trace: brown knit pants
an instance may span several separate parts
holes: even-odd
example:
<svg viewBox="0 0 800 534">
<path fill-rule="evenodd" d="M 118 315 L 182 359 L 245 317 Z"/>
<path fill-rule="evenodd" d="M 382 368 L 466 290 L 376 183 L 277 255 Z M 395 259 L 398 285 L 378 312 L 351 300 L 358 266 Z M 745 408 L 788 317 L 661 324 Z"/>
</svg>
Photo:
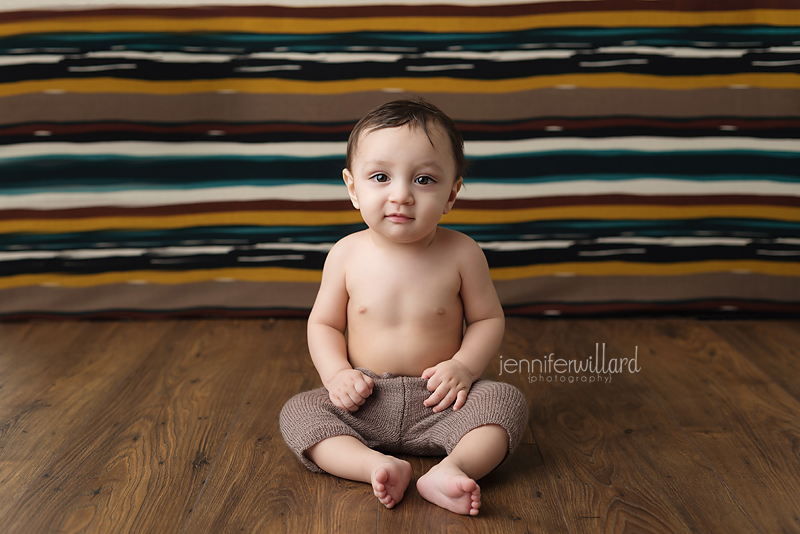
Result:
<svg viewBox="0 0 800 534">
<path fill-rule="evenodd" d="M 353 436 L 369 447 L 383 452 L 422 455 L 449 455 L 465 434 L 477 427 L 488 424 L 498 424 L 509 434 L 509 456 L 520 441 L 528 420 L 527 402 L 518 389 L 506 383 L 480 380 L 473 383 L 466 402 L 457 412 L 450 408 L 437 413 L 422 404 L 431 394 L 427 389 L 427 378 L 399 376 L 386 373 L 380 378 L 367 369 L 358 369 L 374 379 L 373 393 L 359 409 L 352 413 L 337 407 L 330 401 L 327 389 L 321 388 L 298 394 L 285 403 L 280 415 L 280 427 L 286 442 L 304 465 L 314 472 L 325 472 L 303 454 L 307 449 L 326 438 L 341 435 Z"/>
</svg>

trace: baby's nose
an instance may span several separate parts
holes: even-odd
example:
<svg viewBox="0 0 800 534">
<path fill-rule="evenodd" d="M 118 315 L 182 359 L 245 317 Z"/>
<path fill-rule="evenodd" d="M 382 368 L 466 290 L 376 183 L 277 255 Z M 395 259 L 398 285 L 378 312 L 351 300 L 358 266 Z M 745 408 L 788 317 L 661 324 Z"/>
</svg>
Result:
<svg viewBox="0 0 800 534">
<path fill-rule="evenodd" d="M 410 185 L 399 180 L 393 183 L 392 192 L 390 196 L 390 201 L 402 204 L 407 204 L 413 202 L 413 197 Z"/>
</svg>

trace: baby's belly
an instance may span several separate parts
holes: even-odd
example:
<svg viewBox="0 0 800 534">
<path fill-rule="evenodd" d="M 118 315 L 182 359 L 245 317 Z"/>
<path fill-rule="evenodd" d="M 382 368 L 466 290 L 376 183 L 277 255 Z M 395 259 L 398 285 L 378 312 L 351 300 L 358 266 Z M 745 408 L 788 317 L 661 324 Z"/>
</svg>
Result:
<svg viewBox="0 0 800 534">
<path fill-rule="evenodd" d="M 452 357 L 460 348 L 462 329 L 460 324 L 437 329 L 425 328 L 367 328 L 363 329 L 351 327 L 348 333 L 348 355 L 352 366 L 366 368 L 379 375 L 387 372 L 404 376 L 420 376 L 424 370 Z"/>
</svg>

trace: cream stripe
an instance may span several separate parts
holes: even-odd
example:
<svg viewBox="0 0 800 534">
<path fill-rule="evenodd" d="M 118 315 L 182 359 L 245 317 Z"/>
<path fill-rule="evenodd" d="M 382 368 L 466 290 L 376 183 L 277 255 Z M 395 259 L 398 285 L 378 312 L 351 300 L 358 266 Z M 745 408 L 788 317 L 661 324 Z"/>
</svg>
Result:
<svg viewBox="0 0 800 534">
<path fill-rule="evenodd" d="M 233 156 L 282 156 L 306 158 L 321 157 L 344 157 L 347 143 L 341 142 L 241 143 L 217 142 L 179 142 L 173 143 L 134 141 L 75 143 L 60 142 L 48 143 L 22 143 L 0 147 L 0 160 L 7 159 L 64 155 L 88 156 L 99 155 L 112 155 L 138 157 Z M 741 137 L 703 137 L 683 138 L 669 137 L 631 136 L 607 138 L 541 138 L 505 141 L 477 141 L 464 143 L 466 155 L 473 157 L 568 151 L 636 151 L 653 153 L 666 152 L 755 151 L 800 153 L 800 139 L 772 139 Z"/>
</svg>

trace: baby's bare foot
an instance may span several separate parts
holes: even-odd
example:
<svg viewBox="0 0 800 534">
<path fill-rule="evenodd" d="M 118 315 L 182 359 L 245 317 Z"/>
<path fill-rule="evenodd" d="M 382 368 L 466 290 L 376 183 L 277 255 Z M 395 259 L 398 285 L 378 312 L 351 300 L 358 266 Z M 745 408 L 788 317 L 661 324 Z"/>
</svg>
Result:
<svg viewBox="0 0 800 534">
<path fill-rule="evenodd" d="M 456 513 L 467 515 L 478 515 L 481 502 L 479 485 L 456 466 L 444 461 L 429 470 L 426 474 L 419 478 L 417 482 L 417 488 L 421 496 L 432 503 Z"/>
<path fill-rule="evenodd" d="M 410 464 L 407 462 L 387 455 L 386 461 L 376 465 L 372 472 L 371 480 L 375 496 L 388 508 L 391 508 L 400 502 L 410 481 L 412 472 Z"/>
</svg>

